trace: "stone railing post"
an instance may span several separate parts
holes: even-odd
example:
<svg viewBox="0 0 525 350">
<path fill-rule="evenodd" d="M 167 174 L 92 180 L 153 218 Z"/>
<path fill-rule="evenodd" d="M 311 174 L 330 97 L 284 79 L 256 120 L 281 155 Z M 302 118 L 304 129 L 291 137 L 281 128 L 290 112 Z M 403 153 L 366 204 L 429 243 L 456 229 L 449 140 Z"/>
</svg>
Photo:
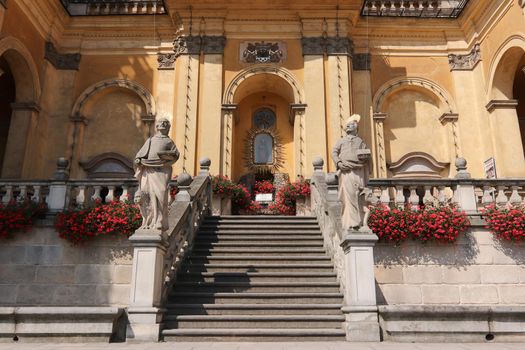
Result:
<svg viewBox="0 0 525 350">
<path fill-rule="evenodd" d="M 456 201 L 461 209 L 469 215 L 477 214 L 477 204 L 474 185 L 471 183 L 459 183 L 456 189 L 455 196 Z M 470 174 L 467 170 L 467 161 L 463 158 L 458 158 L 455 163 L 457 170 L 456 179 L 467 180 L 471 178 Z"/>
<path fill-rule="evenodd" d="M 47 203 L 50 215 L 52 215 L 62 211 L 67 208 L 68 200 L 68 192 L 67 183 L 66 183 L 69 178 L 69 173 L 67 169 L 70 162 L 64 158 L 59 158 L 57 161 L 57 169 L 54 175 L 51 183 L 49 189 L 49 194 L 47 197 Z"/>
<path fill-rule="evenodd" d="M 129 238 L 134 250 L 133 255 L 132 278 L 131 284 L 130 303 L 128 310 L 129 325 L 127 337 L 129 341 L 143 342 L 148 341 L 158 341 L 160 334 L 160 325 L 164 311 L 161 304 L 165 258 L 168 247 L 168 233 L 144 229 L 139 229 Z M 188 190 L 192 180 L 191 176 L 185 173 L 177 178 L 179 186 L 179 192 L 176 197 L 176 201 L 192 201 Z"/>
<path fill-rule="evenodd" d="M 380 333 L 376 297 L 374 267 L 373 247 L 378 240 L 377 236 L 371 232 L 355 232 L 351 231 L 346 233 L 341 245 L 344 251 L 344 277 L 346 286 L 344 299 L 345 305 L 342 310 L 346 318 L 345 325 L 346 335 L 347 341 L 373 342 L 380 342 Z"/>
</svg>

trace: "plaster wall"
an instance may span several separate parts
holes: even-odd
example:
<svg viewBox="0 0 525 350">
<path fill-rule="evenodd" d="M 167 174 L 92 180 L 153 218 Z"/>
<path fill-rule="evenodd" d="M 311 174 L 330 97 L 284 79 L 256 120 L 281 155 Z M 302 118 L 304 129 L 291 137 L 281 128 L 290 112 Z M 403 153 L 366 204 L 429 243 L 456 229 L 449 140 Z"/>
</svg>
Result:
<svg viewBox="0 0 525 350">
<path fill-rule="evenodd" d="M 124 306 L 128 305 L 131 277 L 132 249 L 127 239 L 115 237 L 104 237 L 80 246 L 74 246 L 59 237 L 53 227 L 39 226 L 28 232 L 16 234 L 13 239 L 3 239 L 0 246 L 0 304 L 4 306 Z"/>
<path fill-rule="evenodd" d="M 477 227 L 472 229 L 455 243 L 446 245 L 432 243 L 406 242 L 397 247 L 390 243 L 380 243 L 374 248 L 376 285 L 379 305 L 468 305 L 475 304 L 512 305 L 516 304 L 525 305 L 525 254 L 522 243 L 503 242 L 493 238 L 492 234 L 482 227 Z"/>
</svg>

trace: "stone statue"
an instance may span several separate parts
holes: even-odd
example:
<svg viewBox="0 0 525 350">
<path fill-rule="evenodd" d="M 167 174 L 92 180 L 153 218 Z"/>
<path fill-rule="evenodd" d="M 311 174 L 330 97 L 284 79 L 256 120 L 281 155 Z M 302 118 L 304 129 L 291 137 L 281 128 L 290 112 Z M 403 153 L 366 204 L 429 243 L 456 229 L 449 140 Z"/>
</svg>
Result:
<svg viewBox="0 0 525 350">
<path fill-rule="evenodd" d="M 137 167 L 135 175 L 139 184 L 139 188 L 135 196 L 135 200 L 139 205 L 143 221 L 141 229 L 164 231 L 168 229 L 168 205 L 169 191 L 168 184 L 172 175 L 172 164 L 178 160 L 179 156 L 179 152 L 173 142 L 168 135 L 171 126 L 169 121 L 165 118 L 161 118 L 156 121 L 156 134 L 148 139 L 138 152 L 135 158 L 135 163 Z"/>
<path fill-rule="evenodd" d="M 356 114 L 351 116 L 346 125 L 345 129 L 346 135 L 337 142 L 332 151 L 332 158 L 338 171 L 339 181 L 339 198 L 343 206 L 342 221 L 343 229 L 348 229 L 355 230 L 366 229 L 365 212 L 365 198 L 366 194 L 365 187 L 368 181 L 368 163 L 371 156 L 371 152 L 361 138 L 357 136 L 359 119 L 360 121 L 360 116 Z"/>
</svg>

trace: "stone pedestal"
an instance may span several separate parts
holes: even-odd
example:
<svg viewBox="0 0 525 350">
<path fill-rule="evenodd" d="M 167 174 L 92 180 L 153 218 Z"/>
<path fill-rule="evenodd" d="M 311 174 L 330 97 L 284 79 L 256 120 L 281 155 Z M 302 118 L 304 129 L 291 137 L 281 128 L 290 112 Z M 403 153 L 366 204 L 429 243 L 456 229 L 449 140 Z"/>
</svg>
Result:
<svg viewBox="0 0 525 350">
<path fill-rule="evenodd" d="M 127 334 L 128 341 L 158 341 L 160 333 L 160 324 L 163 312 L 160 307 L 163 282 L 164 257 L 166 252 L 166 240 L 164 236 L 148 231 L 139 229 L 129 238 L 134 247 L 130 301 L 130 305 L 128 309 L 128 314 L 129 322 Z"/>
<path fill-rule="evenodd" d="M 213 195 L 212 198 L 212 215 L 214 216 L 227 215 L 231 215 L 232 210 L 231 201 L 231 197 L 229 197 Z"/>
<path fill-rule="evenodd" d="M 296 202 L 296 216 L 311 216 L 312 214 L 311 208 L 310 197 L 297 197 Z"/>
<path fill-rule="evenodd" d="M 347 231 L 344 237 L 341 245 L 345 254 L 344 260 L 345 272 L 345 305 L 342 309 L 346 316 L 345 326 L 347 341 L 365 341 L 376 342 L 380 340 L 380 332 L 377 311 L 374 269 L 373 248 L 378 239 L 378 237 L 370 231 L 365 232 Z"/>
</svg>

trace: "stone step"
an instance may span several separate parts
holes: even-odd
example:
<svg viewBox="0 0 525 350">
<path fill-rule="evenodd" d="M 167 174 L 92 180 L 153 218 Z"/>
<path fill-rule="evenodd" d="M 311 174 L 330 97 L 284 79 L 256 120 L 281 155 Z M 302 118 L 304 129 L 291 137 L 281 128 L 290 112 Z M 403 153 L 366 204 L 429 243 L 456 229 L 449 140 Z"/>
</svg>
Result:
<svg viewBox="0 0 525 350">
<path fill-rule="evenodd" d="M 203 224 L 207 224 L 211 225 L 216 224 L 233 224 L 237 225 L 264 224 L 309 224 L 318 225 L 318 224 L 315 218 L 301 219 L 303 218 L 291 218 L 279 220 L 264 218 L 255 217 L 251 219 L 242 218 L 244 219 L 220 219 L 216 220 L 210 219 L 203 220 Z"/>
<path fill-rule="evenodd" d="M 231 241 L 240 242 L 280 242 L 297 241 L 318 242 L 322 244 L 324 241 L 322 237 L 317 234 L 307 235 L 303 234 L 299 235 L 286 235 L 268 234 L 264 235 L 258 234 L 242 234 L 198 234 L 195 239 L 195 242 L 227 242 Z"/>
<path fill-rule="evenodd" d="M 339 283 L 335 282 L 252 282 L 248 280 L 243 281 L 229 282 L 218 282 L 184 281 L 176 282 L 173 288 L 173 292 L 188 292 L 192 291 L 197 292 L 212 292 L 216 293 L 231 292 L 260 292 L 264 293 L 266 292 L 285 293 L 302 292 L 306 291 L 311 292 L 338 292 L 340 288 Z"/>
<path fill-rule="evenodd" d="M 211 263 L 215 262 L 228 263 L 240 263 L 244 264 L 263 263 L 281 263 L 284 268 L 287 264 L 317 262 L 331 262 L 330 258 L 325 255 L 312 255 L 304 256 L 306 255 L 296 256 L 270 255 L 228 255 L 224 256 L 216 255 L 212 256 L 206 255 L 190 255 L 187 261 L 193 264 L 198 263 Z"/>
<path fill-rule="evenodd" d="M 342 293 L 338 292 L 304 292 L 286 293 L 238 292 L 234 293 L 230 292 L 220 292 L 216 293 L 204 292 L 172 292 L 169 296 L 169 303 L 176 303 L 182 300 L 189 304 L 255 304 L 319 304 L 323 303 L 330 304 L 335 304 L 342 303 L 343 299 Z"/>
<path fill-rule="evenodd" d="M 165 329 L 161 332 L 164 341 L 306 341 L 345 341 L 345 331 L 341 329 L 260 329 L 251 329 L 229 328 L 219 329 Z"/>
<path fill-rule="evenodd" d="M 332 282 L 336 281 L 337 274 L 334 272 L 262 272 L 180 272 L 176 281 L 193 281 L 216 282 L 233 282 L 247 280 L 251 282 Z"/>
<path fill-rule="evenodd" d="M 236 263 L 202 263 L 192 264 L 186 261 L 181 268 L 180 272 L 238 272 L 242 273 L 249 272 L 283 272 L 285 271 L 290 273 L 297 272 L 304 272 L 306 271 L 311 273 L 322 272 L 333 272 L 334 270 L 333 265 L 329 263 L 312 263 L 312 262 L 300 264 L 301 263 L 289 263 L 285 265 L 281 263 L 277 264 L 265 263 L 254 263 L 250 264 Z"/>
<path fill-rule="evenodd" d="M 236 256 L 264 256 L 268 255 L 273 256 L 300 256 L 305 257 L 313 255 L 320 255 L 325 253 L 324 248 L 316 248 L 300 247 L 296 248 L 292 247 L 280 248 L 269 248 L 257 247 L 251 248 L 247 247 L 239 248 L 226 248 L 219 247 L 215 248 L 194 248 L 191 254 L 211 256 L 224 256 L 229 257 L 233 255 Z"/>
<path fill-rule="evenodd" d="M 323 243 L 322 241 L 318 242 L 305 242 L 301 241 L 277 242 L 272 241 L 260 242 L 241 242 L 237 241 L 233 242 L 222 242 L 224 241 L 216 242 L 204 242 L 199 240 L 194 243 L 194 249 L 202 249 L 219 247 L 230 248 L 242 248 L 246 247 L 251 248 L 257 248 L 261 247 L 264 248 L 269 247 L 282 248 L 293 247 L 297 248 L 301 247 L 312 248 L 318 248 L 324 252 Z"/>
<path fill-rule="evenodd" d="M 252 227 L 250 228 L 239 230 L 228 229 L 208 228 L 204 229 L 201 227 L 198 232 L 197 236 L 208 235 L 217 236 L 230 235 L 228 236 L 238 235 L 245 236 L 245 235 L 261 237 L 280 236 L 310 236 L 321 237 L 322 235 L 319 229 L 311 229 L 291 230 L 269 229 L 260 229 Z"/>
<path fill-rule="evenodd" d="M 286 231 L 290 230 L 295 231 L 307 230 L 311 231 L 315 230 L 320 232 L 320 227 L 316 224 L 287 224 L 289 223 L 284 224 L 268 223 L 269 224 L 261 223 L 239 224 L 212 224 L 204 223 L 200 226 L 200 230 L 204 231 L 209 230 L 253 230 L 255 229 L 259 231 L 270 230 L 277 229 L 275 230 Z"/>
<path fill-rule="evenodd" d="M 172 315 L 262 315 L 277 315 L 281 314 L 294 315 L 341 315 L 341 310 L 342 304 L 254 304 L 166 304 L 167 314 Z"/>
<path fill-rule="evenodd" d="M 204 328 L 257 328 L 261 329 L 284 328 L 335 328 L 333 329 L 341 328 L 342 323 L 346 318 L 342 315 L 165 315 L 163 321 L 165 328 L 169 328 L 188 329 L 195 328 L 199 329 Z"/>
<path fill-rule="evenodd" d="M 241 221 L 246 220 L 250 221 L 265 220 L 274 222 L 277 221 L 289 221 L 300 220 L 315 221 L 318 219 L 314 216 L 303 216 L 299 217 L 295 216 L 290 216 L 268 215 L 224 215 L 220 216 L 208 216 L 205 221 L 218 221 L 222 220 Z"/>
</svg>

